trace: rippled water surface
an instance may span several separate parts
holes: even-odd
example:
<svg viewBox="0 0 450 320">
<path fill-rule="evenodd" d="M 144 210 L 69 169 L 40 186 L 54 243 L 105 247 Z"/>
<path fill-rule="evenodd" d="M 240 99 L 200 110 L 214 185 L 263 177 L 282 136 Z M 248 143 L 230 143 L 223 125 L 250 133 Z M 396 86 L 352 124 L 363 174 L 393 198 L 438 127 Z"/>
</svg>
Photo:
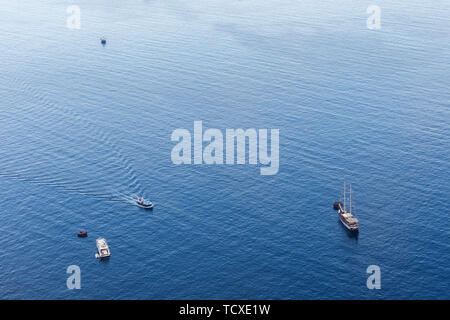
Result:
<svg viewBox="0 0 450 320">
<path fill-rule="evenodd" d="M 449 215 L 450 186 L 450 77 L 450 1 L 414 1 L 395 4 L 390 1 L 376 1 L 382 10 L 381 30 L 366 29 L 368 3 L 349 1 L 163 1 L 0 1 L 0 299 L 45 299 L 169 299 L 226 298 L 345 299 L 450 298 Z M 204 128 L 280 128 L 280 172 L 274 176 L 262 176 L 256 166 L 173 165 L 171 161 L 171 132 L 177 128 L 193 129 L 193 121 L 202 119 Z M 353 183 L 355 209 L 361 228 L 358 238 L 348 236 L 331 205 L 340 197 L 343 179 Z M 366 289 L 366 267 L 378 264 L 382 273 L 382 290 Z M 81 290 L 66 289 L 66 267 L 78 264 L 82 273 Z M 104 263 L 94 258 L 96 237 L 106 237 L 111 249 L 112 257 Z M 74 4 L 81 8 L 81 30 L 66 28 L 67 6 Z M 131 200 L 141 194 L 155 201 L 153 213 L 136 207 Z M 76 231 L 86 228 L 90 235 L 86 238 L 76 238 Z M 105 47 L 99 43 L 103 34 L 108 39 Z"/>
</svg>

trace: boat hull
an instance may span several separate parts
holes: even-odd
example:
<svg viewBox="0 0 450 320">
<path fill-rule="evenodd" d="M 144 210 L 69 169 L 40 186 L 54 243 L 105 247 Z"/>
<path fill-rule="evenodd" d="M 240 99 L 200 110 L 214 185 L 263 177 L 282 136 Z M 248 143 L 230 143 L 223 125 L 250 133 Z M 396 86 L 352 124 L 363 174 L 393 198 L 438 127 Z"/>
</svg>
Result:
<svg viewBox="0 0 450 320">
<path fill-rule="evenodd" d="M 359 231 L 359 225 L 358 227 L 350 226 L 345 220 L 342 216 L 340 212 L 339 214 L 339 218 L 341 222 L 347 230 L 352 231 L 350 232 L 355 232 L 355 233 Z"/>
<path fill-rule="evenodd" d="M 153 204 L 149 205 L 148 205 L 137 203 L 137 207 L 138 206 L 145 209 L 153 209 L 154 205 Z"/>
</svg>

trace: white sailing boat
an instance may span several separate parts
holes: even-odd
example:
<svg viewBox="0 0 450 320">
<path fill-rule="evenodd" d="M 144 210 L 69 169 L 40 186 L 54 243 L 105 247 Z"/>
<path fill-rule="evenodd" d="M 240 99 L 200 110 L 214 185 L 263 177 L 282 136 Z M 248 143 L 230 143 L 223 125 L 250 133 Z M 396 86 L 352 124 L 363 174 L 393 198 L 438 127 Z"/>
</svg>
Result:
<svg viewBox="0 0 450 320">
<path fill-rule="evenodd" d="M 352 211 L 352 188 L 350 183 L 350 206 L 348 211 L 346 208 L 346 184 L 344 179 L 344 202 L 335 202 L 334 204 L 334 208 L 338 210 L 338 213 L 340 220 L 345 227 L 350 231 L 354 232 L 358 232 L 359 228 L 359 222 L 357 218 L 353 216 Z"/>
</svg>

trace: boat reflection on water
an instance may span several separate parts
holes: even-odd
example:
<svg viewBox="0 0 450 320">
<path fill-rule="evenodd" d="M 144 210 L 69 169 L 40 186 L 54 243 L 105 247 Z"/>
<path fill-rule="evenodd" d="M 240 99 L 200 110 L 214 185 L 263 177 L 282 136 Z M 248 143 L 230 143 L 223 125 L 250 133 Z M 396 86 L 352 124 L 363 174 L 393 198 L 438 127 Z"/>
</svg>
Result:
<svg viewBox="0 0 450 320">
<path fill-rule="evenodd" d="M 346 234 L 347 234 L 348 238 L 352 238 L 353 239 L 358 240 L 359 234 L 359 232 L 357 231 L 352 231 L 346 228 L 343 228 L 342 224 L 340 220 L 337 221 L 337 223 L 341 226 L 339 227 L 344 229 Z"/>
</svg>

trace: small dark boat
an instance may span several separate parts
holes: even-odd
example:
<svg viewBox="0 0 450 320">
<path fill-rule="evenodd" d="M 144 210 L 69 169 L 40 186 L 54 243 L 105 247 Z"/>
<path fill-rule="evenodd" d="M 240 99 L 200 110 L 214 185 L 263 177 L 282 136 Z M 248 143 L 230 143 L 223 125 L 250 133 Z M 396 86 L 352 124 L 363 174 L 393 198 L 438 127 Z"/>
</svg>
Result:
<svg viewBox="0 0 450 320">
<path fill-rule="evenodd" d="M 153 209 L 153 205 L 154 206 L 152 202 L 148 200 L 146 200 L 143 198 L 138 198 L 137 202 L 136 202 L 138 206 L 139 206 L 146 209 Z"/>
<path fill-rule="evenodd" d="M 101 39 L 101 42 L 103 45 L 106 44 L 106 40 L 103 36 Z"/>
<path fill-rule="evenodd" d="M 80 230 L 77 234 L 78 237 L 87 237 L 88 234 L 86 230 Z"/>
<path fill-rule="evenodd" d="M 340 202 L 334 202 L 333 205 L 334 210 L 339 210 L 341 206 L 342 208 L 343 204 L 343 203 L 339 201 Z"/>
</svg>

